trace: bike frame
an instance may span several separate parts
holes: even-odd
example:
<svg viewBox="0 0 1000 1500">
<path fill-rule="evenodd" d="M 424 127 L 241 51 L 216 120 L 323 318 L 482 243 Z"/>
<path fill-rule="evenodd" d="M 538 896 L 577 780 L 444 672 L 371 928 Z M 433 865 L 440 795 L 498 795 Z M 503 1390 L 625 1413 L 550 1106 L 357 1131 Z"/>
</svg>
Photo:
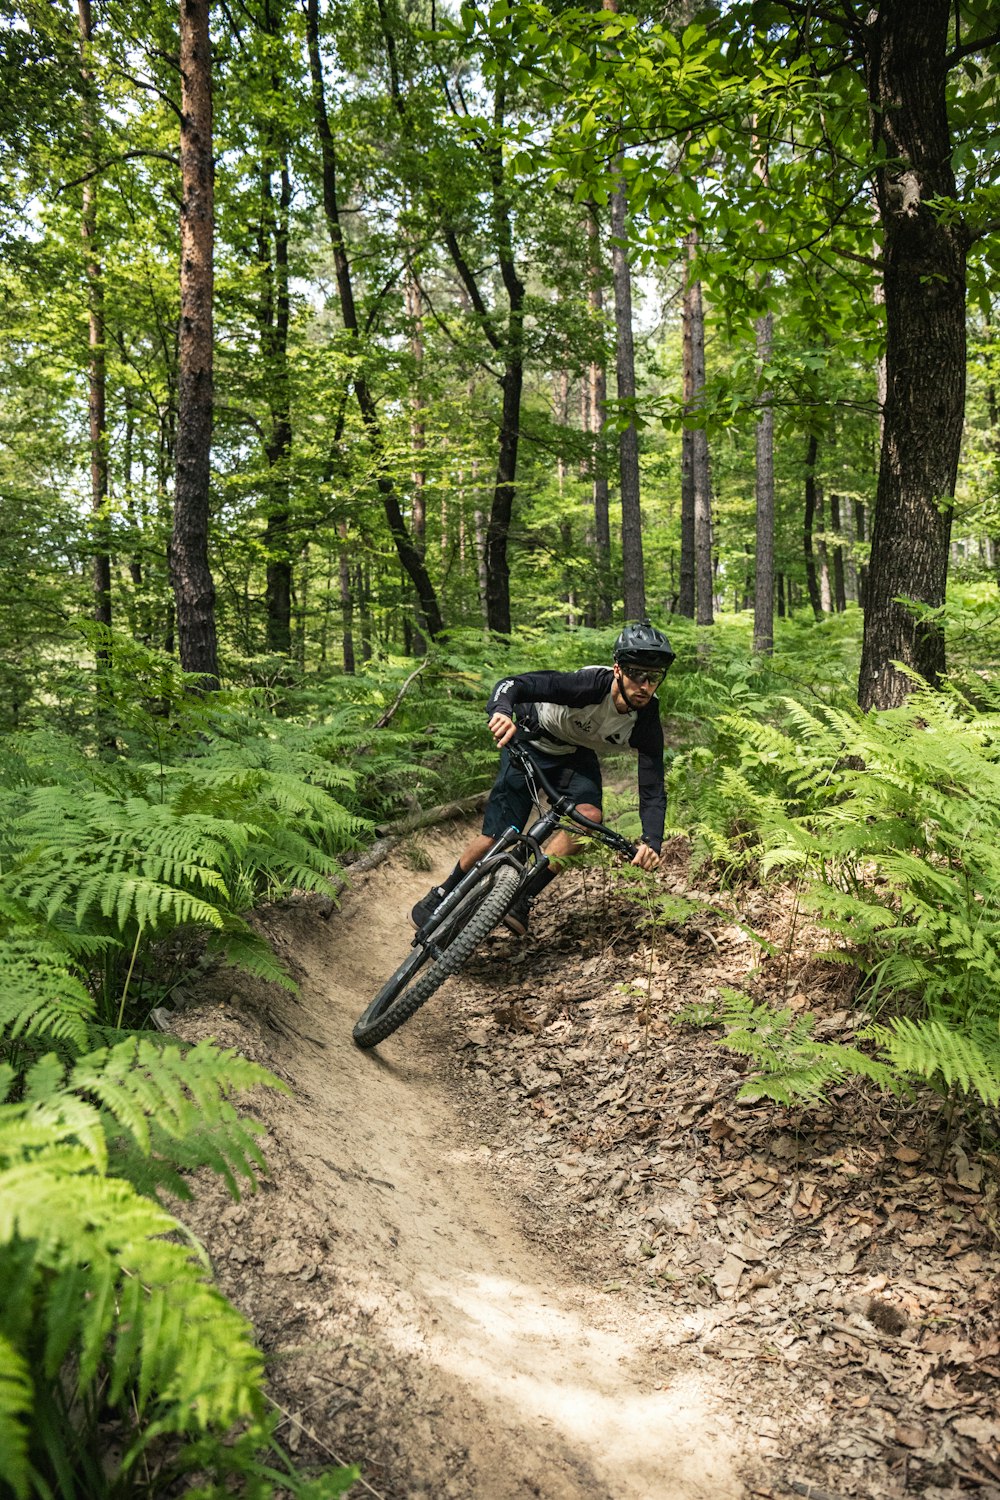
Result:
<svg viewBox="0 0 1000 1500">
<path fill-rule="evenodd" d="M 559 827 L 568 832 L 579 830 L 595 838 L 632 860 L 636 853 L 636 846 L 619 834 L 579 813 L 570 797 L 550 786 L 539 766 L 533 762 L 524 745 L 513 740 L 508 747 L 511 756 L 524 772 L 536 806 L 540 807 L 539 785 L 550 803 L 549 809 L 543 813 L 523 832 L 513 825 L 507 828 L 436 908 L 428 922 L 415 933 L 411 946 L 425 945 L 435 957 L 434 932 L 445 926 L 449 915 L 489 870 L 502 864 L 512 865 L 520 869 L 519 893 L 530 876 L 550 863 L 549 857 L 541 846 Z"/>
</svg>

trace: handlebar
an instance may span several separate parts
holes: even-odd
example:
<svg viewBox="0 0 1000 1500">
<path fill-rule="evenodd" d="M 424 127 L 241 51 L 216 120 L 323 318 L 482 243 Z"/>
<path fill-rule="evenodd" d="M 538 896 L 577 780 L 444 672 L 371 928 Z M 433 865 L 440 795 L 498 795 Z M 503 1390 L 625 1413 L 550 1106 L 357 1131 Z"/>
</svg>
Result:
<svg viewBox="0 0 1000 1500">
<path fill-rule="evenodd" d="M 636 845 L 620 834 L 578 812 L 575 807 L 568 806 L 560 810 L 562 814 L 631 862 L 638 852 Z M 549 783 L 543 771 L 530 755 L 526 744 L 520 739 L 520 730 L 518 736 L 508 744 L 507 749 L 512 758 L 532 776 L 536 777 L 553 805 L 566 801 L 565 794 L 561 793 Z"/>
</svg>

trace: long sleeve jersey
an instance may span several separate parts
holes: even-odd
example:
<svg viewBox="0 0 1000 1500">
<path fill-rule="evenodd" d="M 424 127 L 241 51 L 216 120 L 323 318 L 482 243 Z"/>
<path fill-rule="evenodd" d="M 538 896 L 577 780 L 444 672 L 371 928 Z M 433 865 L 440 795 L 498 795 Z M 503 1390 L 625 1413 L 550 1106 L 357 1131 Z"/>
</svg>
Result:
<svg viewBox="0 0 1000 1500">
<path fill-rule="evenodd" d="M 515 719 L 541 749 L 553 754 L 567 754 L 580 745 L 594 750 L 599 756 L 627 748 L 637 751 L 639 803 L 643 842 L 656 852 L 660 851 L 665 815 L 663 752 L 664 741 L 657 700 L 654 696 L 644 708 L 620 714 L 612 698 L 613 670 L 607 667 L 590 666 L 568 673 L 549 671 L 526 673 L 502 679 L 494 688 L 487 705 L 488 717 L 498 712 Z"/>
</svg>

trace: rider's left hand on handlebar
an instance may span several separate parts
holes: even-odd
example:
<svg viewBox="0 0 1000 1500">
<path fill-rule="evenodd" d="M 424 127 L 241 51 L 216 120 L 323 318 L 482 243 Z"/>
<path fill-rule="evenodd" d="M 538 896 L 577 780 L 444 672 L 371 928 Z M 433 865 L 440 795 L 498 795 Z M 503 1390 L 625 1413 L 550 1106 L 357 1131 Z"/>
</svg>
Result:
<svg viewBox="0 0 1000 1500">
<path fill-rule="evenodd" d="M 660 864 L 660 855 L 644 843 L 640 843 L 635 856 L 631 863 L 645 870 L 653 870 Z"/>
<path fill-rule="evenodd" d="M 499 749 L 505 747 L 516 733 L 516 726 L 513 720 L 503 713 L 497 712 L 491 716 L 488 727 L 494 738 Z"/>
</svg>

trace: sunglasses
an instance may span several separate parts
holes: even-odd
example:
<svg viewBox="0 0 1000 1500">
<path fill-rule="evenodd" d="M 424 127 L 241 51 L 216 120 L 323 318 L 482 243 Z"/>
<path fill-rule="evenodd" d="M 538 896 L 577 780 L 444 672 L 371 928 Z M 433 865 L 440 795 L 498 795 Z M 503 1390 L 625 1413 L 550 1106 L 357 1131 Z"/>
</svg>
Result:
<svg viewBox="0 0 1000 1500">
<path fill-rule="evenodd" d="M 665 676 L 665 671 L 647 671 L 623 665 L 622 671 L 629 681 L 638 686 L 649 685 L 654 688 L 661 684 Z"/>
</svg>

